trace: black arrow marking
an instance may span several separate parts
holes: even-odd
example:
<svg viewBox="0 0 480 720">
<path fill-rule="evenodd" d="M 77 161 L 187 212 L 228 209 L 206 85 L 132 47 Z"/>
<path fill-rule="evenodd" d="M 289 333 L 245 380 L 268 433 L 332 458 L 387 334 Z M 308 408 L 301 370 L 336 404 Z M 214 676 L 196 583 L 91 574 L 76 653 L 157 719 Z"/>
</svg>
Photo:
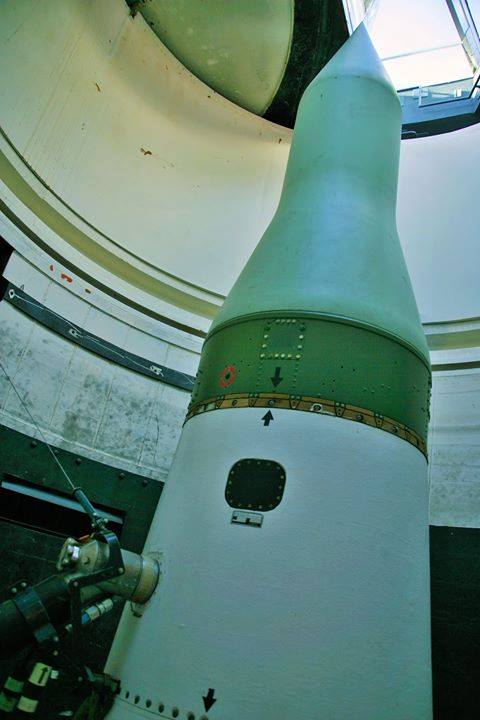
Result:
<svg viewBox="0 0 480 720">
<path fill-rule="evenodd" d="M 205 710 L 206 711 L 208 711 L 213 705 L 217 700 L 214 696 L 215 690 L 211 688 L 210 688 L 206 696 L 202 696 L 204 704 Z"/>
<path fill-rule="evenodd" d="M 270 422 L 274 420 L 273 416 L 270 410 L 262 417 L 263 423 L 264 421 L 264 426 L 269 426 Z"/>
<path fill-rule="evenodd" d="M 274 376 L 271 377 L 272 385 L 273 383 L 274 387 L 278 386 L 279 384 L 283 379 L 280 375 L 281 369 L 280 367 L 276 367 Z"/>
</svg>

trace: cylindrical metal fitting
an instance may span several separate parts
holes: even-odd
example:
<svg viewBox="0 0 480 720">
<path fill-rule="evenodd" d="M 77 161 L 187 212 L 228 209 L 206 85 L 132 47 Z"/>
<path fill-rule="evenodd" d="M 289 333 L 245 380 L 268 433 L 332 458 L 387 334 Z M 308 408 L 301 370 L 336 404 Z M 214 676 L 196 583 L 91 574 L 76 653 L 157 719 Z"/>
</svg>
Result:
<svg viewBox="0 0 480 720">
<path fill-rule="evenodd" d="M 126 550 L 121 550 L 124 567 L 124 572 L 116 578 L 98 583 L 98 586 L 107 592 L 141 604 L 146 603 L 150 598 L 158 583 L 160 572 L 159 564 L 156 559 L 148 555 L 143 556 Z M 109 550 L 107 544 L 97 540 L 92 540 L 82 545 L 78 545 L 79 550 L 73 569 L 84 574 L 100 570 L 105 567 L 108 561 Z"/>
</svg>

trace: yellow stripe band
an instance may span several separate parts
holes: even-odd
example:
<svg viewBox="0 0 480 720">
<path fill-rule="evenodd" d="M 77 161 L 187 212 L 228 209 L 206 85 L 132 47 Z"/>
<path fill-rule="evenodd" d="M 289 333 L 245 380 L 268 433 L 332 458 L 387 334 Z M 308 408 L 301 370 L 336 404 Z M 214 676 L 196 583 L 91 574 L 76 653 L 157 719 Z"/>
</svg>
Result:
<svg viewBox="0 0 480 720">
<path fill-rule="evenodd" d="M 38 686 L 42 687 L 46 685 L 48 681 L 52 667 L 42 663 L 36 663 L 30 675 L 29 682 Z"/>
<path fill-rule="evenodd" d="M 427 459 L 427 447 L 425 442 L 416 432 L 395 420 L 361 407 L 310 396 L 298 396 L 276 393 L 240 393 L 223 395 L 193 404 L 189 407 L 185 422 L 197 415 L 215 410 L 255 407 L 260 408 L 298 410 L 337 417 L 371 426 L 397 436 L 415 446 Z"/>
<path fill-rule="evenodd" d="M 10 676 L 7 679 L 4 685 L 5 689 L 9 690 L 13 692 L 19 693 L 23 690 L 24 682 L 16 679 Z"/>
<path fill-rule="evenodd" d="M 19 701 L 17 708 L 22 711 L 28 713 L 35 713 L 38 705 L 38 700 L 33 700 L 22 695 Z"/>
<path fill-rule="evenodd" d="M 0 695 L 0 710 L 6 713 L 10 713 L 14 709 L 16 702 L 17 697 L 11 697 L 7 696 L 2 692 Z"/>
</svg>

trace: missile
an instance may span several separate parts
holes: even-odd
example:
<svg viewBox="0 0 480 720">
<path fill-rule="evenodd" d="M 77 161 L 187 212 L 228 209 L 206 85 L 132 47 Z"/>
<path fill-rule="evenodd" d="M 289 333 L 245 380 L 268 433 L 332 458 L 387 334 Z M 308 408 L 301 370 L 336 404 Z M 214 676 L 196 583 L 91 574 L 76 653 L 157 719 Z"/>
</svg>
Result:
<svg viewBox="0 0 480 720">
<path fill-rule="evenodd" d="M 426 446 L 431 378 L 428 351 L 396 229 L 395 217 L 401 122 L 400 102 L 362 24 L 307 88 L 300 104 L 282 194 L 276 214 L 215 319 L 204 344 L 197 379 L 176 455 L 145 548 L 160 558 L 162 579 L 142 618 L 125 610 L 106 669 L 121 680 L 121 690 L 108 717 L 114 720 L 157 717 L 191 720 L 272 720 L 285 717 L 309 720 L 428 720 L 432 717 L 431 696 L 427 457 Z"/>
</svg>

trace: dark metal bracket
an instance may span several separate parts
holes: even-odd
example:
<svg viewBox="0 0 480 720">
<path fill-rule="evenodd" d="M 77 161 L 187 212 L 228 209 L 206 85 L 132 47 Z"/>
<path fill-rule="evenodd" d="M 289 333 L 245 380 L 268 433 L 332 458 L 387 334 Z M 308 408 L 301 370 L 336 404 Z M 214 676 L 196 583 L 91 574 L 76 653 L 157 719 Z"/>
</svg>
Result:
<svg viewBox="0 0 480 720">
<path fill-rule="evenodd" d="M 4 296 L 5 300 L 41 324 L 87 350 L 106 359 L 166 384 L 191 392 L 193 388 L 195 380 L 193 376 L 151 361 L 121 348 L 86 331 L 40 303 L 12 283 L 8 283 Z"/>
<path fill-rule="evenodd" d="M 93 534 L 95 538 L 107 544 L 109 550 L 107 565 L 99 570 L 83 575 L 75 576 L 69 583 L 71 608 L 72 630 L 72 649 L 76 657 L 80 659 L 80 664 L 84 667 L 84 654 L 82 625 L 81 588 L 88 586 L 93 585 L 123 574 L 125 570 L 119 541 L 116 535 L 112 532 L 105 529 L 100 529 Z"/>
<path fill-rule="evenodd" d="M 39 596 L 33 587 L 28 587 L 17 597 L 12 599 L 15 605 L 26 621 L 36 641 L 40 648 L 49 654 L 58 655 L 58 650 L 55 649 L 59 639 L 56 629 L 52 624 L 49 616 Z"/>
</svg>

